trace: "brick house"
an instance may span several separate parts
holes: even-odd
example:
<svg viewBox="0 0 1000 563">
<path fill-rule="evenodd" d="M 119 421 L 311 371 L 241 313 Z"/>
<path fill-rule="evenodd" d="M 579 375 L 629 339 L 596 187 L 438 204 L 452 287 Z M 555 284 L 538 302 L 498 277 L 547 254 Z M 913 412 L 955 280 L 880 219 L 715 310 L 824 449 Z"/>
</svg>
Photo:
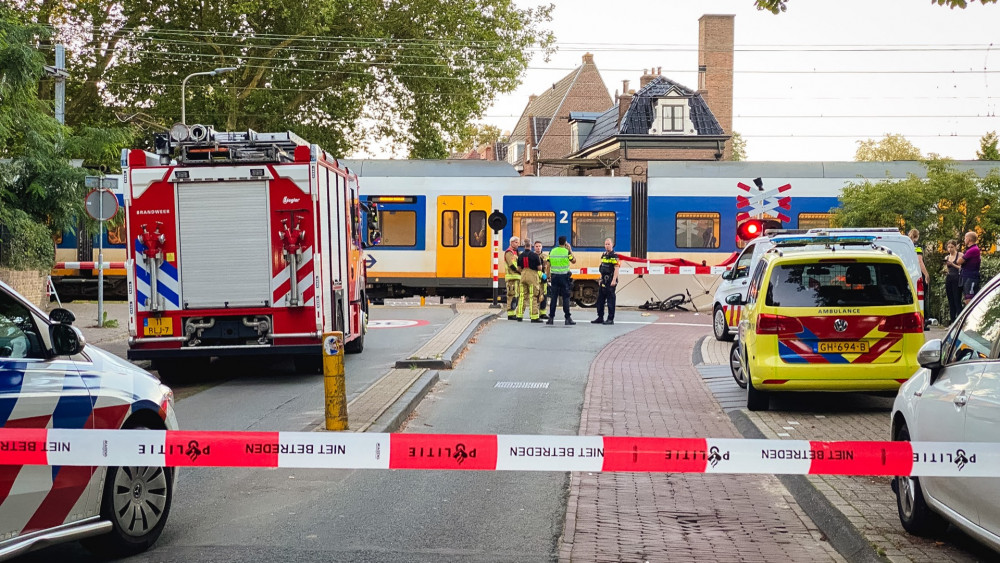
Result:
<svg viewBox="0 0 1000 563">
<path fill-rule="evenodd" d="M 603 111 L 613 102 L 594 62 L 593 54 L 587 53 L 582 56 L 582 64 L 542 93 L 530 96 L 529 101 L 511 134 L 506 149 L 506 160 L 517 168 L 522 175 L 565 175 L 565 165 L 537 167 L 540 160 L 564 157 L 572 152 L 569 117 L 570 113 Z"/>
<path fill-rule="evenodd" d="M 552 92 L 532 97 L 513 134 L 508 149 L 508 161 L 518 167 L 522 174 L 559 175 L 626 175 L 639 182 L 646 182 L 648 161 L 673 160 L 730 160 L 731 154 L 733 91 L 734 15 L 704 15 L 699 19 L 698 90 L 693 90 L 664 76 L 660 69 L 644 71 L 638 92 L 629 89 L 629 81 L 623 81 L 623 90 L 612 103 L 594 66 L 595 78 L 582 85 L 566 84 L 573 73 L 554 85 Z M 552 103 L 562 90 L 570 91 L 575 85 L 581 94 L 576 103 Z M 589 54 L 584 56 L 584 65 L 576 71 L 590 70 L 593 59 Z M 601 107 L 592 102 L 603 98 L 608 101 Z M 602 92 L 592 91 L 599 86 Z"/>
</svg>

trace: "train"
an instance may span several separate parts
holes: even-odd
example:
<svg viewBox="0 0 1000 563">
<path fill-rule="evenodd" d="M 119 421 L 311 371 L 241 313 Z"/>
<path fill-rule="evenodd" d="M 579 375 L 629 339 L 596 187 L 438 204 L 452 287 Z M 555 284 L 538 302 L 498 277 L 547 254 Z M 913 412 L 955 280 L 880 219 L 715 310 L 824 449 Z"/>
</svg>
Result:
<svg viewBox="0 0 1000 563">
<path fill-rule="evenodd" d="M 578 260 L 576 267 L 586 271 L 597 267 L 605 238 L 612 238 L 617 252 L 652 264 L 668 261 L 689 265 L 712 266 L 727 264 L 744 245 L 736 230 L 745 217 L 767 218 L 771 225 L 796 229 L 829 227 L 841 190 L 850 183 L 891 178 L 926 177 L 926 167 L 919 161 L 871 162 L 731 162 L 677 161 L 649 162 L 646 182 L 633 181 L 628 177 L 590 176 L 521 177 L 507 162 L 469 161 L 347 160 L 346 165 L 359 176 L 363 201 L 378 213 L 381 241 L 370 241 L 366 251 L 370 298 L 374 300 L 422 295 L 459 296 L 488 298 L 492 289 L 492 233 L 486 219 L 495 210 L 504 214 L 508 224 L 497 234 L 502 250 L 512 235 L 551 248 L 560 236 L 566 236 Z M 572 298 L 583 307 L 594 306 L 597 296 L 597 275 L 574 275 Z M 996 163 L 956 160 L 955 167 L 986 176 Z"/>
<path fill-rule="evenodd" d="M 98 299 L 98 269 L 77 266 L 85 262 L 97 262 L 100 246 L 97 234 L 85 235 L 82 225 L 77 230 L 63 232 L 55 241 L 55 265 L 50 274 L 54 288 L 61 301 L 67 302 L 79 299 Z M 103 260 L 113 267 L 104 270 L 104 298 L 112 300 L 126 300 L 127 289 L 124 262 L 127 257 L 127 244 L 124 220 L 120 220 L 115 227 L 102 229 L 103 253 Z M 120 188 L 114 192 L 121 208 L 124 204 L 123 192 Z"/>
</svg>

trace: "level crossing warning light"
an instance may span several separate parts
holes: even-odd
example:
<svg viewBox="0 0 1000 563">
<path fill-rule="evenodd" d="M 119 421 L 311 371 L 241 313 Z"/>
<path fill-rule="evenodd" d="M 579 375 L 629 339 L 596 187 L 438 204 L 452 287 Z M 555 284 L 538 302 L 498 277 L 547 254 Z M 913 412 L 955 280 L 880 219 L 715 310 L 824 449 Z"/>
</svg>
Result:
<svg viewBox="0 0 1000 563">
<path fill-rule="evenodd" d="M 762 235 L 766 230 L 773 229 L 779 229 L 783 227 L 780 221 L 772 219 L 764 219 L 750 218 L 744 220 L 737 225 L 737 235 L 741 241 L 750 241 Z"/>
</svg>

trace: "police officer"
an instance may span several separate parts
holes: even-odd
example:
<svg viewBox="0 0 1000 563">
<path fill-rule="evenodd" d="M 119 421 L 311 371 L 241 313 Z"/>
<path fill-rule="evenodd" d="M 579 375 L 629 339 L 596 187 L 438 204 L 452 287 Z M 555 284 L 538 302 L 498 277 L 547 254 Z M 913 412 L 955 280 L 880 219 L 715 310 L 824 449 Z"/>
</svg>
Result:
<svg viewBox="0 0 1000 563">
<path fill-rule="evenodd" d="M 516 314 L 517 303 L 514 301 L 520 302 L 519 298 L 520 286 L 520 270 L 517 263 L 519 240 L 518 236 L 512 236 L 509 241 L 510 247 L 504 252 L 505 278 L 504 276 L 507 295 L 508 319 L 513 320 L 518 318 Z"/>
<path fill-rule="evenodd" d="M 570 263 L 576 264 L 576 260 L 568 243 L 565 236 L 560 236 L 558 240 L 559 245 L 550 252 L 548 258 L 551 286 L 551 298 L 549 312 L 549 317 L 545 324 L 554 325 L 554 316 L 558 299 L 561 295 L 566 326 L 577 324 L 571 318 L 569 306 L 570 294 Z"/>
<path fill-rule="evenodd" d="M 591 323 L 596 324 L 614 325 L 614 321 L 617 283 L 618 283 L 619 261 L 618 255 L 614 252 L 612 239 L 607 238 L 604 243 L 605 251 L 602 255 L 599 270 L 601 276 L 597 306 L 598 317 Z M 606 321 L 604 318 L 605 302 L 608 307 L 608 316 Z"/>
<path fill-rule="evenodd" d="M 539 318 L 539 301 L 538 296 L 540 285 L 541 260 L 530 245 L 526 245 L 525 250 L 518 256 L 518 264 L 521 274 L 520 298 L 517 309 L 517 320 L 522 321 L 525 308 L 529 309 L 530 318 L 532 323 L 539 323 L 543 321 Z"/>
<path fill-rule="evenodd" d="M 547 254 L 543 252 L 543 245 L 541 241 L 535 241 L 534 246 L 534 252 L 538 255 L 541 262 L 540 279 L 540 288 L 538 296 L 540 316 L 541 319 L 547 319 L 546 308 L 546 298 L 548 291 L 548 278 L 550 274 Z"/>
</svg>

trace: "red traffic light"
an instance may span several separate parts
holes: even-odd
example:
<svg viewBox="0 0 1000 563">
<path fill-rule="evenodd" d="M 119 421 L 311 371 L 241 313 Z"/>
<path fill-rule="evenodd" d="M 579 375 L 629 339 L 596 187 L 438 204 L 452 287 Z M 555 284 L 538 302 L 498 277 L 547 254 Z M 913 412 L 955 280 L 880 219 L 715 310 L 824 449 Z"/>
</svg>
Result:
<svg viewBox="0 0 1000 563">
<path fill-rule="evenodd" d="M 737 226 L 737 234 L 740 239 L 744 241 L 750 241 L 760 236 L 763 232 L 763 226 L 762 221 L 755 219 L 748 219 Z"/>
</svg>

